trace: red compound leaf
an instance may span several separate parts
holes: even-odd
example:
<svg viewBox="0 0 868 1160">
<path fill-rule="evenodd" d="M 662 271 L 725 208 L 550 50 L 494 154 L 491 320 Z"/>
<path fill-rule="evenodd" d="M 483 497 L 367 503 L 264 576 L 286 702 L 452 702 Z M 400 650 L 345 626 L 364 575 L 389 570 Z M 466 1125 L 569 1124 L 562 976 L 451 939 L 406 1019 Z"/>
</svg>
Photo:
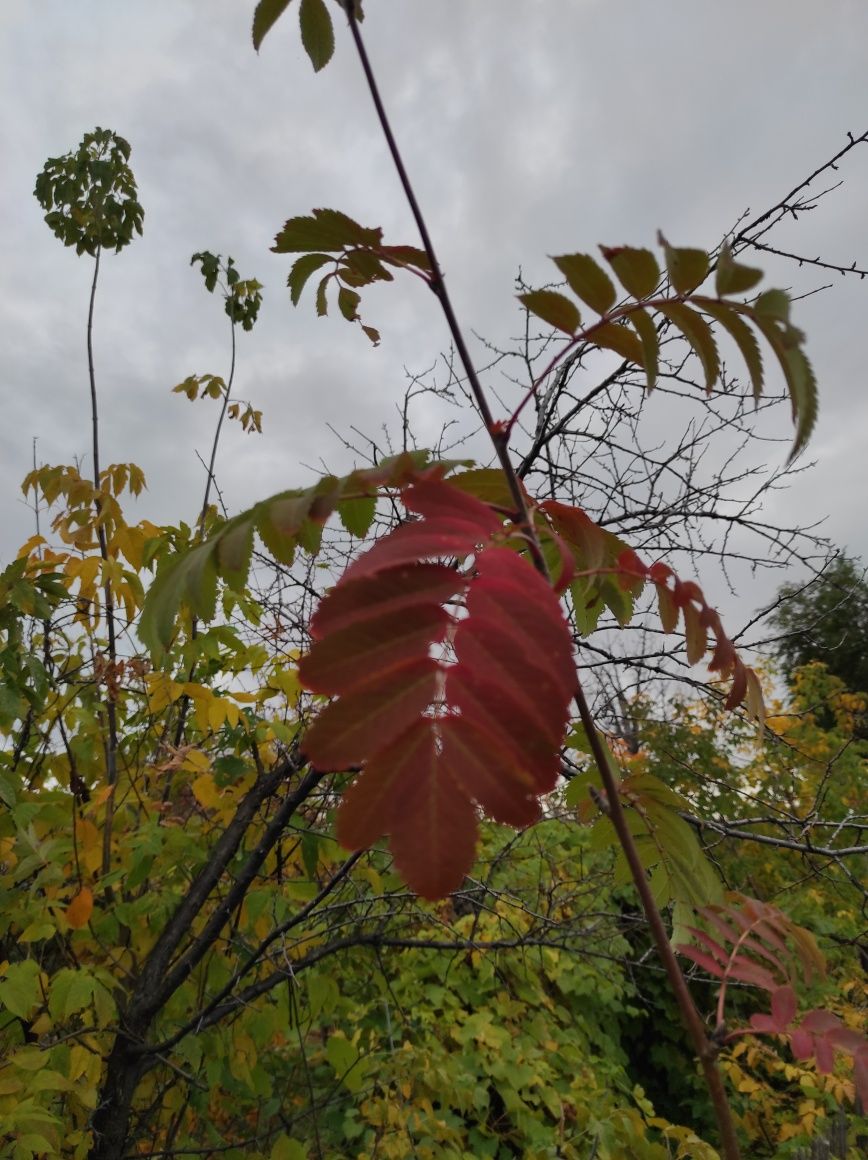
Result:
<svg viewBox="0 0 868 1160">
<path fill-rule="evenodd" d="M 635 552 L 610 532 L 600 527 L 580 508 L 567 506 L 556 501 L 545 501 L 538 507 L 573 554 L 576 567 L 582 578 L 582 587 L 573 589 L 574 603 L 588 608 L 608 603 L 622 624 L 627 621 L 609 595 L 608 583 L 635 599 L 648 582 L 656 587 L 660 618 L 664 632 L 674 632 L 683 619 L 688 663 L 697 664 L 712 649 L 708 670 L 732 681 L 725 704 L 730 710 L 744 703 L 748 713 L 761 722 L 764 718 L 762 691 L 756 674 L 745 666 L 723 628 L 719 615 L 707 602 L 699 585 L 689 580 L 681 581 L 669 566 L 661 562 L 647 566 Z"/>
<path fill-rule="evenodd" d="M 337 817 L 337 838 L 348 848 L 364 848 L 388 833 L 396 866 L 421 896 L 434 899 L 457 888 L 471 867 L 475 852 L 478 808 L 505 823 L 524 827 L 540 817 L 539 795 L 553 788 L 576 680 L 570 635 L 555 592 L 521 555 L 491 542 L 514 532 L 489 505 L 441 481 L 424 480 L 405 491 L 404 504 L 422 518 L 398 528 L 355 562 L 318 609 L 311 629 L 316 642 L 299 667 L 301 679 L 311 690 L 336 696 L 305 734 L 304 750 L 317 767 L 339 769 L 365 763 L 362 773 L 344 794 Z M 475 556 L 473 570 L 464 575 L 453 565 L 427 562 L 433 557 L 466 557 Z M 431 655 L 451 643 L 454 660 Z M 448 606 L 464 595 L 463 612 Z"/>
</svg>

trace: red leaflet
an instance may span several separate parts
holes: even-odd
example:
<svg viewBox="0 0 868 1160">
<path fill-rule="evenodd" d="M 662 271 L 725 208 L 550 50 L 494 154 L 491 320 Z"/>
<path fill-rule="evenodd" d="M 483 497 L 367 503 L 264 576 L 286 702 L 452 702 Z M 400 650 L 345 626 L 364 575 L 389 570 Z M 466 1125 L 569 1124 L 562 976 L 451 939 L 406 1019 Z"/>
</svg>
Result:
<svg viewBox="0 0 868 1160">
<path fill-rule="evenodd" d="M 491 617 L 515 638 L 523 660 L 550 672 L 567 702 L 572 698 L 576 685 L 571 639 L 558 602 L 549 586 L 527 561 L 506 549 L 491 549 L 477 561 L 478 578 L 468 595 L 467 604 L 469 614 Z"/>
<path fill-rule="evenodd" d="M 571 638 L 556 595 L 525 559 L 506 548 L 491 546 L 492 537 L 508 531 L 501 516 L 477 499 L 442 482 L 425 480 L 405 492 L 405 505 L 423 518 L 400 527 L 358 559 L 322 603 L 313 621 L 315 644 L 299 666 L 300 678 L 312 691 L 336 695 L 305 735 L 304 750 L 318 767 L 339 769 L 366 762 L 364 771 L 344 795 L 337 816 L 338 839 L 348 848 L 363 848 L 387 833 L 396 865 L 419 895 L 432 899 L 457 888 L 472 865 L 477 835 L 477 806 L 504 823 L 524 827 L 540 817 L 539 795 L 554 788 L 575 682 Z M 436 556 L 462 557 L 475 555 L 475 573 L 462 576 L 456 568 L 423 561 Z M 439 662 L 430 655 L 433 648 L 451 637 L 456 663 Z M 443 604 L 465 592 L 465 616 L 455 616 Z"/>
<path fill-rule="evenodd" d="M 311 635 L 317 639 L 357 622 L 386 613 L 394 615 L 414 605 L 442 604 L 465 589 L 467 580 L 453 568 L 438 564 L 411 564 L 390 569 L 369 579 L 359 580 L 351 585 L 342 582 L 321 602 L 311 622 Z"/>
<path fill-rule="evenodd" d="M 455 782 L 436 749 L 435 728 L 431 722 L 423 721 L 410 732 L 421 734 L 425 740 L 418 748 L 416 761 L 404 764 L 405 774 L 393 805 L 390 845 L 397 868 L 422 897 L 436 899 L 458 888 L 473 862 L 478 832 L 477 814 L 472 803 Z"/>
<path fill-rule="evenodd" d="M 409 488 L 402 497 L 406 507 L 426 517 L 422 521 L 404 524 L 378 542 L 351 565 L 342 579 L 342 583 L 378 572 L 398 564 L 414 563 L 430 557 L 445 556 L 463 557 L 472 553 L 478 545 L 487 543 L 503 526 L 503 520 L 484 503 L 440 481 L 424 480 Z"/>
<path fill-rule="evenodd" d="M 538 789 L 525 764 L 499 739 L 481 731 L 464 717 L 450 717 L 440 722 L 443 762 L 458 783 L 494 820 L 521 828 L 538 820 L 541 811 L 537 795 Z"/>
<path fill-rule="evenodd" d="M 369 681 L 325 708 L 305 735 L 303 748 L 309 759 L 320 768 L 342 769 L 365 760 L 389 744 L 414 723 L 434 699 L 440 668 L 434 660 L 427 657 L 390 672 L 388 679 L 380 680 L 374 672 Z"/>
<path fill-rule="evenodd" d="M 344 694 L 368 680 L 374 672 L 382 680 L 394 669 L 414 660 L 427 658 L 431 643 L 441 641 L 452 621 L 447 611 L 436 603 L 403 608 L 399 617 L 389 614 L 359 621 L 322 639 L 314 650 L 299 662 L 299 677 L 310 690 L 320 693 Z"/>
</svg>

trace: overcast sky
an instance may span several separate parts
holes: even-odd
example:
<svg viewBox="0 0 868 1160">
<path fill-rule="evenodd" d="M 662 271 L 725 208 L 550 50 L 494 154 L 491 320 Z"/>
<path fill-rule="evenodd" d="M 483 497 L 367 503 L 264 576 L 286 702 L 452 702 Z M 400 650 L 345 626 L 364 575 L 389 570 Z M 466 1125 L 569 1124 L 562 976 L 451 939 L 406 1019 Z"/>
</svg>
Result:
<svg viewBox="0 0 868 1160">
<path fill-rule="evenodd" d="M 263 409 L 265 432 L 261 438 L 228 429 L 218 459 L 218 481 L 230 510 L 312 478 L 312 469 L 348 470 L 353 457 L 325 424 L 381 438 L 383 423 L 393 423 L 408 375 L 431 368 L 449 341 L 430 293 L 412 278 L 366 295 L 368 320 L 383 331 L 377 350 L 341 318 L 316 319 L 309 295 L 294 311 L 284 284 L 290 261 L 268 251 L 285 218 L 326 204 L 385 229 L 386 241 L 417 243 L 338 9 L 336 58 L 318 77 L 301 52 L 293 10 L 275 27 L 258 57 L 249 42 L 253 0 L 39 0 L 4 0 L 0 7 L 2 114 L 0 197 L 0 337 L 3 415 L 0 438 L 5 555 L 33 529 L 16 487 L 30 465 L 32 436 L 41 462 L 68 462 L 90 450 L 84 333 L 91 262 L 62 247 L 44 224 L 31 188 L 46 158 L 70 150 L 97 124 L 127 137 L 145 211 L 145 236 L 104 264 L 97 313 L 96 345 L 104 463 L 134 460 L 145 469 L 151 489 L 132 512 L 161 522 L 196 516 L 205 477 L 195 451 L 206 455 L 217 407 L 169 393 L 186 374 L 228 371 L 227 320 L 188 262 L 195 249 L 221 251 L 266 285 L 261 321 L 251 335 L 240 335 L 237 394 Z M 552 278 L 546 254 L 593 249 L 596 243 L 650 245 L 659 226 L 674 243 L 714 247 L 745 210 L 764 210 L 868 125 L 868 7 L 863 0 L 463 0 L 369 0 L 363 31 L 464 326 L 502 343 L 521 326 L 513 282 L 520 266 L 528 282 Z M 868 559 L 868 393 L 865 382 L 868 281 L 776 266 L 777 281 L 807 291 L 831 282 L 832 288 L 797 305 L 820 381 L 821 419 L 810 450 L 818 465 L 774 504 L 783 519 L 828 516 L 827 535 Z M 868 146 L 859 146 L 839 169 L 845 184 L 811 213 L 777 232 L 778 246 L 868 268 Z M 421 404 L 414 415 L 420 442 L 433 437 L 439 418 Z"/>
</svg>

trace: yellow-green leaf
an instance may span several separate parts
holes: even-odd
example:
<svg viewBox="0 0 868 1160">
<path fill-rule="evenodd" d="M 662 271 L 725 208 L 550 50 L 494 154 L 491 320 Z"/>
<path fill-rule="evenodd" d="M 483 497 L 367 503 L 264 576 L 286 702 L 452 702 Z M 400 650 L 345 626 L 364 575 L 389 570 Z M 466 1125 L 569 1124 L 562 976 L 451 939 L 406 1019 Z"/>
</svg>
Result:
<svg viewBox="0 0 868 1160">
<path fill-rule="evenodd" d="M 684 336 L 700 360 L 705 374 L 705 391 L 710 393 L 719 375 L 720 365 L 716 344 L 711 329 L 703 317 L 696 311 L 679 302 L 668 302 L 657 307 L 663 315 L 671 320 Z"/>
<path fill-rule="evenodd" d="M 692 293 L 706 278 L 709 268 L 708 254 L 702 250 L 690 248 L 676 248 L 671 246 L 660 232 L 657 238 L 664 251 L 667 270 L 672 288 L 679 294 Z"/>
<path fill-rule="evenodd" d="M 628 293 L 638 299 L 646 298 L 652 294 L 659 283 L 661 275 L 658 263 L 653 253 L 649 249 L 625 247 L 610 247 L 600 246 L 601 252 Z"/>
<path fill-rule="evenodd" d="M 594 329 L 592 340 L 596 345 L 614 351 L 628 361 L 645 368 L 645 352 L 642 344 L 633 332 L 625 325 L 617 323 L 609 323 Z"/>
<path fill-rule="evenodd" d="M 292 0 L 260 0 L 254 12 L 252 35 L 254 48 L 258 52 L 265 37 L 277 20 L 287 8 Z"/>
<path fill-rule="evenodd" d="M 579 298 L 600 314 L 604 314 L 614 305 L 616 298 L 616 290 L 610 278 L 598 263 L 589 255 L 581 253 L 557 256 L 552 259 L 566 279 L 570 287 Z"/>
<path fill-rule="evenodd" d="M 648 392 L 651 393 L 655 386 L 658 370 L 659 339 L 656 327 L 651 317 L 645 309 L 638 309 L 631 312 L 628 316 L 628 320 L 636 330 L 642 345 L 643 350 Z"/>
<path fill-rule="evenodd" d="M 572 301 L 560 293 L 549 290 L 536 290 L 518 295 L 519 301 L 533 314 L 549 325 L 570 335 L 574 335 L 581 325 L 581 317 L 578 309 Z"/>
<path fill-rule="evenodd" d="M 762 280 L 763 274 L 761 270 L 744 265 L 735 261 L 729 243 L 724 243 L 719 256 L 715 276 L 715 286 L 717 295 L 721 297 L 746 292 L 752 289 Z"/>
<path fill-rule="evenodd" d="M 704 298 L 693 300 L 694 304 L 701 307 L 704 312 L 713 318 L 727 331 L 737 345 L 750 375 L 754 399 L 758 400 L 761 396 L 763 387 L 763 369 L 762 356 L 759 345 L 752 330 L 742 319 L 736 309 L 728 304 Z"/>
<path fill-rule="evenodd" d="M 323 0 L 301 0 L 300 11 L 300 24 L 302 43 L 315 71 L 320 71 L 329 61 L 333 55 L 335 44 L 332 20 Z"/>
</svg>

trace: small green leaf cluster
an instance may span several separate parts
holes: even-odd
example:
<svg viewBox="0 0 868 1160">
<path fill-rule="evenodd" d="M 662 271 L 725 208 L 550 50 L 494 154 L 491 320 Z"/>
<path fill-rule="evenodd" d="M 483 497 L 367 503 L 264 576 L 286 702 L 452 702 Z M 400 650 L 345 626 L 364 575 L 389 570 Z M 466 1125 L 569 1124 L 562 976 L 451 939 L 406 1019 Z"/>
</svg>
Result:
<svg viewBox="0 0 868 1160">
<path fill-rule="evenodd" d="M 213 293 L 219 282 L 224 298 L 224 308 L 233 325 L 240 324 L 245 331 L 251 331 L 257 320 L 262 301 L 262 284 L 255 279 L 241 280 L 231 255 L 223 262 L 221 255 L 204 251 L 195 253 L 191 258 L 191 265 L 199 264 L 208 291 Z"/>
<path fill-rule="evenodd" d="M 45 213 L 45 221 L 64 245 L 74 246 L 78 255 L 85 253 L 95 257 L 102 249 L 119 252 L 133 240 L 134 234 L 142 234 L 144 211 L 138 200 L 137 186 L 129 162 L 131 149 L 127 140 L 111 131 L 97 128 L 84 136 L 77 149 L 60 157 L 50 158 L 36 179 L 34 194 Z"/>
</svg>

